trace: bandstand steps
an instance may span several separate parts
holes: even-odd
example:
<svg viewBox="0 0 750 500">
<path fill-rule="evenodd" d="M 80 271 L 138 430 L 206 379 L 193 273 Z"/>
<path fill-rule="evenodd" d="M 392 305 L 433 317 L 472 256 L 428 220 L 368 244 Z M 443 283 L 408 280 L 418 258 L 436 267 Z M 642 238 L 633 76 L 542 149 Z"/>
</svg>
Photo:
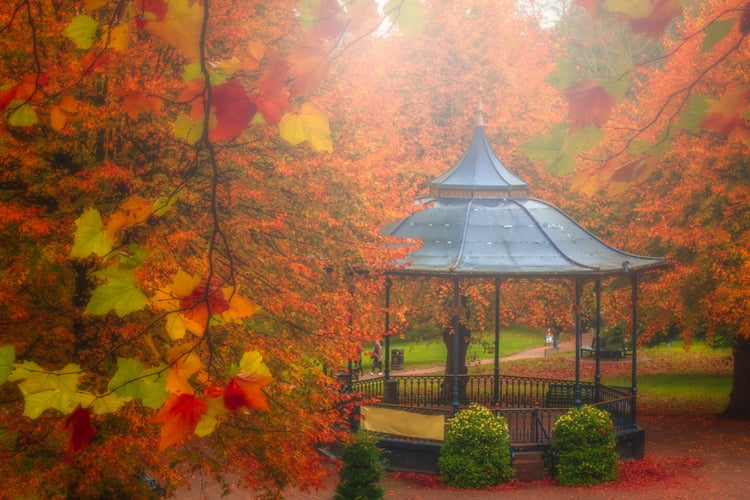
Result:
<svg viewBox="0 0 750 500">
<path fill-rule="evenodd" d="M 542 452 L 538 451 L 516 451 L 514 454 L 513 468 L 515 469 L 515 474 L 514 478 L 520 481 L 534 481 L 543 479 L 546 475 Z"/>
</svg>

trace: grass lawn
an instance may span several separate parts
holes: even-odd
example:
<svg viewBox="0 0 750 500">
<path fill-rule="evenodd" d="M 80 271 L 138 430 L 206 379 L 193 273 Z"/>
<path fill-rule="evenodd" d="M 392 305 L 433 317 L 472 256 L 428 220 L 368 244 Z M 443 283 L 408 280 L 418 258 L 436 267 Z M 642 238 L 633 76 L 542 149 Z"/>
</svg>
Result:
<svg viewBox="0 0 750 500">
<path fill-rule="evenodd" d="M 732 371 L 731 350 L 727 348 L 713 348 L 697 342 L 686 351 L 680 341 L 670 346 L 646 347 L 638 349 L 637 383 L 640 413 L 668 414 L 695 413 L 716 413 L 722 411 L 727 403 L 732 384 Z M 574 380 L 574 353 L 568 352 L 554 357 L 538 359 L 527 359 L 507 362 L 502 366 L 503 373 L 517 375 Z M 629 387 L 632 383 L 630 357 L 619 361 L 601 361 L 602 382 L 608 385 Z M 595 362 L 587 357 L 581 364 L 582 381 L 594 380 Z"/>
<path fill-rule="evenodd" d="M 694 343 L 687 352 L 680 343 L 673 346 L 644 349 L 639 353 L 637 384 L 639 396 L 640 412 L 667 414 L 694 413 L 716 413 L 722 411 L 727 405 L 732 385 L 732 373 L 731 350 L 727 348 L 714 349 L 701 343 Z M 628 376 L 608 378 L 607 383 L 629 386 L 632 379 Z"/>
<path fill-rule="evenodd" d="M 639 398 L 639 413 L 672 414 L 718 413 L 726 406 L 732 384 L 732 369 L 731 350 L 727 348 L 713 348 L 696 341 L 687 351 L 681 342 L 674 342 L 672 346 L 643 347 L 638 349 L 638 366 L 637 383 Z M 501 373 L 534 377 L 544 377 L 574 380 L 574 352 L 568 352 L 546 358 L 526 359 L 504 362 Z M 406 369 L 411 369 L 445 365 L 446 350 L 441 338 L 421 339 L 410 339 L 407 333 L 406 338 L 390 338 L 391 349 L 403 349 Z M 500 352 L 502 356 L 544 345 L 544 331 L 523 325 L 516 325 L 501 330 Z M 631 383 L 631 367 L 630 358 L 618 361 L 602 361 L 601 366 L 602 382 L 609 385 L 629 387 Z M 494 349 L 494 332 L 486 332 L 480 335 L 474 334 L 466 361 L 492 358 Z M 582 380 L 594 380 L 594 361 L 588 358 L 582 364 Z M 472 373 L 480 373 L 493 368 L 489 365 L 470 368 Z M 369 359 L 364 359 L 365 368 L 369 368 Z"/>
<path fill-rule="evenodd" d="M 390 340 L 390 349 L 403 349 L 405 368 L 410 369 L 445 365 L 446 349 L 441 337 L 426 339 L 410 339 L 408 332 L 404 339 L 393 336 Z M 544 332 L 540 329 L 533 328 L 523 325 L 514 325 L 500 330 L 500 355 L 503 356 L 524 350 L 544 345 Z M 479 359 L 492 358 L 494 354 L 494 332 L 485 332 L 481 334 L 473 334 L 467 357 L 467 362 Z M 365 368 L 369 367 L 370 359 L 364 359 Z"/>
</svg>

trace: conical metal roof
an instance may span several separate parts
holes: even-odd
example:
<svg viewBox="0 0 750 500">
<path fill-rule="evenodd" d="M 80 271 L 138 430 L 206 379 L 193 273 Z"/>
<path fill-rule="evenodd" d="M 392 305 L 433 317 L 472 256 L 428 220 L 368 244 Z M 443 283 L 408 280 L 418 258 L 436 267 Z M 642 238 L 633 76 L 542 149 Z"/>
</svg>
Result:
<svg viewBox="0 0 750 500">
<path fill-rule="evenodd" d="M 620 274 L 664 266 L 665 259 L 634 255 L 607 245 L 559 209 L 548 203 L 528 197 L 529 186 L 504 166 L 492 149 L 480 122 L 467 151 L 456 165 L 431 184 L 432 201 L 428 201 L 425 208 L 386 228 L 386 234 L 395 238 L 416 241 L 419 245 L 405 257 L 391 273 L 402 274 L 503 277 L 596 276 Z"/>
<path fill-rule="evenodd" d="M 483 197 L 499 198 L 529 197 L 529 185 L 510 171 L 499 159 L 493 150 L 486 136 L 483 124 L 480 122 L 475 129 L 473 137 L 468 149 L 456 165 L 440 177 L 434 180 L 430 185 L 432 197 L 468 198 Z"/>
</svg>

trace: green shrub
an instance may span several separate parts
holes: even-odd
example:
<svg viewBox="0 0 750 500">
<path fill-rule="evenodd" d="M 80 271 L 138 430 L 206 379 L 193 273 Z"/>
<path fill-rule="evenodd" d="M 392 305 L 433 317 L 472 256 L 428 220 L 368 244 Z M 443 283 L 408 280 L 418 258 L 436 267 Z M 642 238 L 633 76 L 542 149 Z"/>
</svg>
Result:
<svg viewBox="0 0 750 500">
<path fill-rule="evenodd" d="M 364 432 L 357 432 L 352 436 L 350 441 L 343 447 L 341 459 L 343 463 L 339 472 L 339 482 L 337 486 L 335 500 L 371 500 L 382 499 L 384 492 L 380 482 L 384 475 L 386 463 L 380 454 L 380 450 L 376 446 L 374 438 Z"/>
<path fill-rule="evenodd" d="M 610 414 L 593 406 L 585 405 L 571 410 L 557 419 L 553 428 L 550 446 L 547 456 L 547 468 L 550 475 L 559 483 L 565 485 L 585 485 L 596 484 L 616 479 L 618 470 L 618 456 L 615 450 L 616 442 Z"/>
<path fill-rule="evenodd" d="M 514 472 L 511 465 L 509 434 L 507 421 L 501 416 L 496 416 L 488 409 L 473 403 L 468 409 L 459 412 L 447 422 L 444 441 L 441 447 L 438 465 L 442 482 L 452 486 L 462 488 L 479 488 L 497 485 L 506 482 L 512 478 Z"/>
</svg>

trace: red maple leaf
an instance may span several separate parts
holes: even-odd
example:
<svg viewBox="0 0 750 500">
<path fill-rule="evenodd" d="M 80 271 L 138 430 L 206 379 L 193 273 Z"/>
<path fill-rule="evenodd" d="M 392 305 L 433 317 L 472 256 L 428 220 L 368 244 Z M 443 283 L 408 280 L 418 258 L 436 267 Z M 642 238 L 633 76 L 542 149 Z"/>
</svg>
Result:
<svg viewBox="0 0 750 500">
<path fill-rule="evenodd" d="M 344 27 L 340 17 L 343 9 L 337 0 L 324 0 L 312 11 L 317 17 L 315 24 L 308 32 L 308 38 L 314 39 L 317 38 L 333 38 L 339 36 Z"/>
<path fill-rule="evenodd" d="M 744 136 L 746 136 L 750 127 L 744 117 L 745 110 L 750 102 L 750 87 L 739 87 L 729 91 L 725 95 L 718 99 L 709 99 L 710 106 L 706 113 L 705 117 L 701 123 L 701 127 L 706 130 L 713 131 L 723 135 L 728 135 L 733 132 L 738 132 Z"/>
<path fill-rule="evenodd" d="M 644 33 L 653 38 L 657 38 L 664 34 L 667 27 L 673 18 L 681 13 L 682 9 L 679 0 L 654 0 L 653 5 L 653 10 L 646 18 L 632 19 L 629 23 L 635 33 Z"/>
<path fill-rule="evenodd" d="M 20 83 L 11 86 L 5 90 L 0 91 L 0 111 L 4 111 L 10 103 L 15 97 L 16 93 L 20 86 Z"/>
<path fill-rule="evenodd" d="M 202 282 L 188 296 L 181 298 L 181 306 L 188 311 L 197 309 L 201 306 L 206 307 L 206 301 L 209 307 L 212 314 L 220 314 L 230 309 L 230 305 L 220 288 L 215 286 L 207 287 L 206 283 Z"/>
<path fill-rule="evenodd" d="M 297 96 L 305 94 L 315 87 L 326 75 L 329 67 L 327 50 L 321 47 L 318 47 L 300 44 L 296 46 L 294 51 L 286 58 L 289 65 L 289 73 L 294 79 L 291 90 L 293 95 Z"/>
<path fill-rule="evenodd" d="M 135 5 L 138 13 L 140 17 L 145 17 L 146 13 L 153 15 L 157 21 L 165 19 L 168 8 L 167 2 L 164 0 L 136 0 Z"/>
<path fill-rule="evenodd" d="M 97 50 L 92 50 L 81 57 L 80 62 L 81 68 L 84 75 L 90 75 L 97 69 L 110 63 L 115 59 L 110 50 L 101 51 Z"/>
<path fill-rule="evenodd" d="M 593 14 L 596 10 L 597 6 L 597 0 L 575 0 L 575 3 L 579 5 L 587 10 Z"/>
<path fill-rule="evenodd" d="M 216 120 L 216 126 L 209 131 L 209 140 L 216 141 L 230 139 L 240 135 L 250 122 L 257 111 L 257 105 L 250 98 L 239 80 L 233 79 L 212 89 L 212 100 L 211 104 Z"/>
<path fill-rule="evenodd" d="M 615 98 L 595 81 L 595 80 L 588 79 L 577 82 L 563 92 L 569 103 L 569 117 L 570 131 L 572 132 L 588 125 L 594 125 L 600 128 L 606 123 L 609 118 L 612 109 L 615 103 Z"/>
<path fill-rule="evenodd" d="M 746 34 L 750 33 L 750 2 L 748 2 L 744 5 L 743 10 L 742 15 L 741 15 L 739 28 L 741 33 Z"/>
<path fill-rule="evenodd" d="M 289 105 L 287 91 L 284 83 L 288 75 L 289 69 L 285 62 L 272 50 L 268 50 L 267 57 L 269 63 L 263 73 L 254 84 L 257 93 L 254 99 L 258 109 L 268 123 L 274 125 L 278 124 L 285 111 L 291 110 L 291 106 Z"/>
<path fill-rule="evenodd" d="M 162 408 L 154 418 L 154 421 L 163 424 L 160 435 L 160 440 L 159 449 L 162 450 L 193 434 L 197 425 L 207 410 L 207 403 L 202 399 L 198 398 L 193 395 L 183 393 L 178 395 L 174 395 L 168 399 Z"/>
<path fill-rule="evenodd" d="M 96 430 L 91 421 L 91 416 L 88 409 L 83 409 L 79 404 L 73 412 L 64 419 L 64 424 L 65 428 L 70 430 L 71 434 L 67 452 L 67 461 L 71 461 L 72 454 L 76 452 L 87 448 L 92 437 L 96 435 Z"/>
<path fill-rule="evenodd" d="M 235 411 L 240 408 L 245 407 L 252 409 L 269 411 L 266 396 L 262 389 L 270 382 L 271 378 L 260 375 L 256 374 L 239 374 L 232 378 L 227 385 L 224 392 L 224 407 L 231 411 Z"/>
</svg>

